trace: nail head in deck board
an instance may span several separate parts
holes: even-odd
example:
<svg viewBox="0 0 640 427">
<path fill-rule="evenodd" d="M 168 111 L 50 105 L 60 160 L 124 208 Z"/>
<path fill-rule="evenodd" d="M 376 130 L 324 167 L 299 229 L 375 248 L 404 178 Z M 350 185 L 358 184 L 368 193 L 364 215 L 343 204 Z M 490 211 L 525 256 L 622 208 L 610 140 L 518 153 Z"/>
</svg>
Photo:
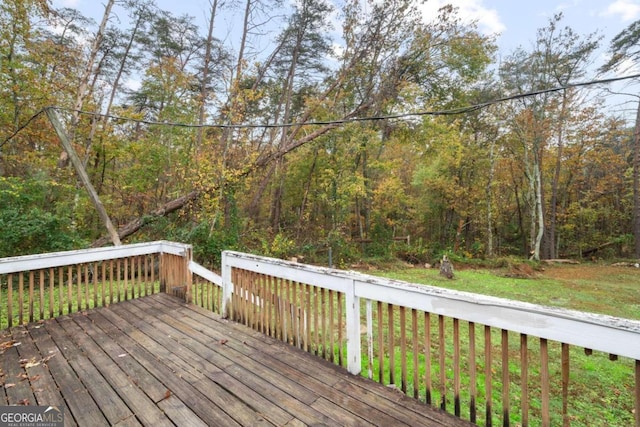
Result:
<svg viewBox="0 0 640 427">
<path fill-rule="evenodd" d="M 47 362 L 49 369 L 59 388 L 62 395 L 70 410 L 71 414 L 65 416 L 72 416 L 79 425 L 89 425 L 93 426 L 108 425 L 107 421 L 95 402 L 60 351 L 59 349 L 47 332 L 45 328 L 30 329 L 30 332 L 41 355 L 47 355 L 55 353 L 56 355 Z M 55 322 L 55 320 L 49 320 L 44 323 Z"/>
</svg>

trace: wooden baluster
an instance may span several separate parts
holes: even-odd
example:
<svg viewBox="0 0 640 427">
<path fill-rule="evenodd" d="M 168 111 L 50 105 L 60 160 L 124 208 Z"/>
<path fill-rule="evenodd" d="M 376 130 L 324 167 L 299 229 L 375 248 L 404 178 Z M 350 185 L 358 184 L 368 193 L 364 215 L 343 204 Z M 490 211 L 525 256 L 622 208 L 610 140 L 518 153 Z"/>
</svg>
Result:
<svg viewBox="0 0 640 427">
<path fill-rule="evenodd" d="M 59 291 L 58 312 L 59 316 L 63 316 L 64 300 L 64 270 L 62 267 L 58 267 L 58 281 Z"/>
<path fill-rule="evenodd" d="M 44 319 L 45 305 L 45 298 L 44 293 L 45 287 L 44 282 L 45 284 L 45 271 L 43 270 L 39 270 L 39 320 L 40 320 Z"/>
<path fill-rule="evenodd" d="M 53 318 L 54 317 L 55 305 L 55 300 L 54 296 L 55 288 L 55 269 L 53 268 L 49 268 L 49 318 Z"/>
<path fill-rule="evenodd" d="M 101 281 L 100 279 L 101 287 L 101 304 L 103 307 L 106 306 L 106 290 L 105 286 L 106 278 L 106 261 L 101 262 Z"/>
<path fill-rule="evenodd" d="M 425 367 L 425 400 L 427 404 L 432 404 L 432 395 L 431 354 L 431 326 L 430 313 L 426 312 L 424 314 L 424 345 Z"/>
<path fill-rule="evenodd" d="M 568 427 L 570 424 L 570 420 L 568 412 L 569 384 L 570 367 L 570 363 L 569 344 L 563 343 L 562 342 L 561 349 L 562 391 L 562 404 L 563 426 Z"/>
<path fill-rule="evenodd" d="M 460 394 L 461 390 L 460 361 L 460 334 L 459 319 L 455 318 L 453 320 L 453 334 L 454 354 L 453 358 L 454 376 L 454 413 L 458 418 L 461 414 L 461 399 Z"/>
<path fill-rule="evenodd" d="M 123 259 L 124 273 L 123 296 L 126 302 L 129 298 L 128 292 L 129 284 L 129 261 L 128 257 Z M 170 292 L 171 287 L 174 283 L 171 279 L 171 273 L 173 265 L 171 264 L 172 257 L 168 255 L 166 259 L 168 266 L 168 272 L 169 276 L 167 280 L 167 292 Z"/>
<path fill-rule="evenodd" d="M 23 274 L 21 271 L 18 275 L 18 311 L 19 309 L 18 316 L 19 323 L 21 326 L 24 322 L 24 279 Z"/>
<path fill-rule="evenodd" d="M 90 300 L 89 293 L 90 283 L 89 264 L 85 264 L 84 267 L 84 274 L 85 296 L 85 308 L 88 309 L 90 308 Z"/>
<path fill-rule="evenodd" d="M 266 290 L 265 301 L 267 314 L 266 319 L 266 331 L 269 336 L 273 336 L 273 311 L 274 293 L 272 287 L 272 277 L 267 275 L 265 279 Z"/>
<path fill-rule="evenodd" d="M 549 397 L 550 385 L 548 362 L 548 344 L 546 339 L 542 338 L 540 340 L 540 353 L 541 369 L 540 373 L 541 377 L 541 393 L 542 427 L 548 427 L 551 425 L 550 420 L 550 401 Z"/>
<path fill-rule="evenodd" d="M 441 315 L 438 316 L 439 340 L 439 353 L 440 375 L 440 388 L 441 396 L 440 407 L 442 410 L 446 410 L 446 379 L 445 338 L 445 317 Z"/>
<path fill-rule="evenodd" d="M 509 390 L 510 386 L 509 365 L 509 354 L 508 331 L 502 328 L 502 340 L 501 344 L 502 350 L 502 390 L 503 412 L 503 426 L 508 427 L 510 424 L 510 401 Z"/>
<path fill-rule="evenodd" d="M 524 334 L 520 334 L 520 353 L 521 375 L 521 423 L 523 427 L 527 427 L 529 424 L 529 398 L 528 375 L 528 337 Z"/>
<path fill-rule="evenodd" d="M 118 302 L 122 301 L 121 296 L 122 298 L 121 289 L 121 285 L 122 269 L 121 265 L 122 263 L 120 258 L 118 258 L 116 262 L 116 267 L 117 287 L 117 302 Z M 165 280 L 166 282 L 166 277 Z"/>
<path fill-rule="evenodd" d="M 419 361 L 418 354 L 419 356 L 418 345 L 419 341 L 418 328 L 418 313 L 416 309 L 412 309 L 411 315 L 412 317 L 412 337 L 413 359 L 413 397 L 417 399 L 419 398 Z"/>
<path fill-rule="evenodd" d="M 321 288 L 320 294 L 322 307 L 321 317 L 322 347 L 322 356 L 325 360 L 327 357 L 327 338 L 326 327 L 327 319 L 326 306 L 325 289 Z"/>
<path fill-rule="evenodd" d="M 113 268 L 114 264 L 113 260 L 109 260 L 109 293 L 108 304 L 113 304 L 114 302 L 113 281 Z"/>
<path fill-rule="evenodd" d="M 367 378 L 373 379 L 373 371 L 374 349 L 373 326 L 373 303 L 371 299 L 366 299 L 365 304 L 366 315 L 367 337 Z"/>
<path fill-rule="evenodd" d="M 259 330 L 260 325 L 259 318 L 259 312 L 258 308 L 259 300 L 258 295 L 259 297 L 259 274 L 254 272 L 251 275 L 251 298 L 252 320 L 252 326 L 255 330 Z"/>
<path fill-rule="evenodd" d="M 98 307 L 98 300 L 99 302 L 98 295 L 98 273 L 99 269 L 97 263 L 94 263 L 93 266 L 93 275 L 92 273 L 93 279 L 93 308 Z"/>
<path fill-rule="evenodd" d="M 345 366 L 346 362 L 343 352 L 344 345 L 344 338 L 343 334 L 344 324 L 343 325 L 344 315 L 343 310 L 344 306 L 343 293 L 339 292 L 337 295 L 338 301 L 338 331 L 339 353 L 338 352 L 339 358 L 338 362 L 340 366 Z"/>
<path fill-rule="evenodd" d="M 383 307 L 383 303 L 379 301 L 377 303 L 377 315 L 378 337 L 378 371 L 379 369 L 378 381 L 380 384 L 384 384 L 384 330 Z"/>
<path fill-rule="evenodd" d="M 150 291 L 151 295 L 156 293 L 156 285 L 155 268 L 157 262 L 159 266 L 159 260 L 157 256 L 158 255 L 151 255 L 150 260 Z"/>
<path fill-rule="evenodd" d="M 390 376 L 389 381 L 390 384 L 395 385 L 395 346 L 394 337 L 395 333 L 394 316 L 394 308 L 393 304 L 387 304 L 388 314 L 388 341 L 389 363 L 389 372 Z"/>
<path fill-rule="evenodd" d="M 261 274 L 260 279 L 261 288 L 260 295 L 261 323 L 262 323 L 261 332 L 267 335 L 268 333 L 268 315 L 267 308 L 268 300 L 267 277 L 265 274 Z"/>
<path fill-rule="evenodd" d="M 484 326 L 485 346 L 484 350 L 485 354 L 485 425 L 488 427 L 492 427 L 492 355 L 491 332 L 490 326 Z"/>
<path fill-rule="evenodd" d="M 34 320 L 34 299 L 35 301 L 34 294 L 34 271 L 29 271 L 29 285 L 28 306 L 29 312 L 28 314 L 29 322 L 33 322 Z"/>
<path fill-rule="evenodd" d="M 310 284 L 305 285 L 306 291 L 306 322 L 305 324 L 306 334 L 305 351 L 312 352 L 311 333 L 311 310 L 312 304 L 311 306 L 312 292 L 314 287 Z"/>
<path fill-rule="evenodd" d="M 73 287 L 73 270 L 72 266 L 68 266 L 67 273 L 67 309 L 68 309 L 67 313 L 71 313 L 72 311 L 73 297 L 72 299 Z"/>
<path fill-rule="evenodd" d="M 9 273 L 7 276 L 7 281 L 8 285 L 7 290 L 7 327 L 13 327 L 13 274 Z"/>
<path fill-rule="evenodd" d="M 140 297 L 144 296 L 143 289 L 145 279 L 143 271 L 143 257 L 138 255 L 137 260 L 137 270 L 138 278 L 137 282 L 138 292 L 138 296 Z M 187 274 L 187 272 L 184 273 Z"/>
<path fill-rule="evenodd" d="M 333 363 L 335 363 L 335 317 L 334 312 L 335 314 L 334 299 L 334 291 L 330 289 L 328 293 L 329 297 L 329 326 L 330 342 L 329 347 L 330 345 L 330 351 L 329 360 Z"/>
<path fill-rule="evenodd" d="M 401 333 L 400 342 L 401 366 L 401 389 L 404 394 L 408 393 L 407 392 L 407 353 L 406 330 L 406 309 L 404 306 L 400 306 L 399 310 L 400 322 L 400 335 Z"/>
<path fill-rule="evenodd" d="M 470 388 L 470 400 L 469 404 L 470 422 L 476 425 L 477 419 L 477 410 L 476 406 L 477 392 L 477 380 L 476 357 L 476 347 L 475 326 L 475 322 L 469 322 L 469 366 Z"/>
</svg>

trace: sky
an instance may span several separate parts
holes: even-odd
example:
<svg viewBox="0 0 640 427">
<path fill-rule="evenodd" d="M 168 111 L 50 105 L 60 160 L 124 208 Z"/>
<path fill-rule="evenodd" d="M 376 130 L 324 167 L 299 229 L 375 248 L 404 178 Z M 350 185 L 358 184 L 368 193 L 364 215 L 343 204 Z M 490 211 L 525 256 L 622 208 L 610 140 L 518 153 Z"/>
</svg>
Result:
<svg viewBox="0 0 640 427">
<path fill-rule="evenodd" d="M 505 56 L 520 46 L 528 48 L 535 38 L 536 30 L 545 26 L 555 13 L 562 12 L 564 16 L 563 22 L 579 34 L 585 35 L 597 31 L 604 36 L 602 55 L 606 55 L 606 48 L 613 37 L 635 20 L 640 19 L 640 0 L 455 0 L 428 0 L 421 7 L 425 16 L 436 16 L 437 9 L 446 4 L 451 4 L 459 8 L 459 14 L 465 20 L 477 20 L 480 30 L 486 34 L 499 34 L 498 41 L 500 55 Z M 209 8 L 209 0 L 156 0 L 159 6 L 176 14 L 186 13 L 195 17 L 196 21 L 204 28 L 206 20 L 206 12 Z M 55 7 L 73 7 L 98 21 L 101 17 L 104 10 L 105 0 L 52 0 Z"/>
<path fill-rule="evenodd" d="M 506 57 L 519 47 L 529 50 L 532 46 L 538 29 L 545 27 L 553 15 L 562 11 L 564 25 L 570 27 L 579 35 L 586 35 L 596 32 L 603 37 L 600 48 L 594 58 L 593 71 L 586 79 L 597 78 L 595 70 L 607 60 L 609 44 L 612 38 L 634 21 L 640 19 L 640 0 L 427 0 L 425 4 L 420 6 L 425 17 L 435 17 L 439 8 L 449 3 L 459 8 L 459 16 L 465 21 L 476 20 L 480 31 L 486 34 L 497 34 L 498 52 L 498 59 Z M 187 14 L 193 16 L 204 32 L 210 0 L 156 0 L 159 7 L 178 15 Z M 102 17 L 106 0 L 53 0 L 53 7 L 73 7 L 99 22 Z M 628 67 L 619 73 L 634 74 L 640 71 L 632 67 Z M 230 36 L 226 34 L 217 36 L 223 38 Z"/>
</svg>

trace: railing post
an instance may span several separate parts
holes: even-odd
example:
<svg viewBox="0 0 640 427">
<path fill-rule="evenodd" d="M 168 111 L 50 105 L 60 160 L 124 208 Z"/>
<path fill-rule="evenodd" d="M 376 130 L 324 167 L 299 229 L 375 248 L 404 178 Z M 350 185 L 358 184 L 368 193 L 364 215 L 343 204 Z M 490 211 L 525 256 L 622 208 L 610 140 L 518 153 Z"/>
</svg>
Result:
<svg viewBox="0 0 640 427">
<path fill-rule="evenodd" d="M 231 267 L 228 261 L 228 253 L 223 250 L 221 260 L 221 273 L 223 288 L 222 303 L 222 307 L 223 317 L 228 318 L 231 316 L 231 310 L 233 286 L 231 274 Z"/>
<path fill-rule="evenodd" d="M 190 263 L 192 260 L 192 248 L 190 247 L 185 250 L 183 258 L 184 277 L 185 293 L 185 302 L 192 303 L 191 286 L 192 288 L 192 275 L 190 267 Z"/>
<path fill-rule="evenodd" d="M 355 280 L 350 280 L 345 292 L 346 296 L 345 300 L 346 308 L 347 347 L 347 368 L 350 373 L 356 375 L 360 374 L 361 370 L 361 356 L 360 313 L 360 303 L 359 298 L 355 293 Z"/>
</svg>

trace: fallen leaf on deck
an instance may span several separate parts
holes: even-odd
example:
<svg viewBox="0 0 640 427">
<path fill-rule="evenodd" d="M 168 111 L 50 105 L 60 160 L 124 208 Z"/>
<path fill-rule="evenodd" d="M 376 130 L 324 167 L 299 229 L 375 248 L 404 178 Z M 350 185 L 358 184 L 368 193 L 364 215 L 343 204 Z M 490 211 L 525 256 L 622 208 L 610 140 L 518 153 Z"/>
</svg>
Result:
<svg viewBox="0 0 640 427">
<path fill-rule="evenodd" d="M 165 393 L 165 397 L 163 398 L 168 399 L 170 396 L 171 398 L 171 392 L 168 388 Z"/>
<path fill-rule="evenodd" d="M 30 368 L 40 365 L 41 362 L 30 362 L 26 364 L 25 364 L 24 368 Z"/>
<path fill-rule="evenodd" d="M 14 383 L 6 383 L 5 385 L 5 389 L 15 387 L 16 384 Z"/>
<path fill-rule="evenodd" d="M 224 345 L 229 341 L 225 339 L 221 339 L 219 342 L 219 344 Z"/>
<path fill-rule="evenodd" d="M 46 357 L 41 360 L 42 363 L 45 363 L 55 356 L 56 354 L 56 353 L 52 351 L 49 353 L 53 353 Z"/>
<path fill-rule="evenodd" d="M 127 356 L 127 354 L 123 353 L 124 354 L 120 354 L 116 357 L 122 358 Z"/>
<path fill-rule="evenodd" d="M 32 376 L 28 379 L 32 382 L 38 381 L 41 377 L 42 376 L 38 374 L 33 376 Z"/>
<path fill-rule="evenodd" d="M 18 402 L 19 405 L 29 406 L 30 402 L 28 399 L 24 399 Z"/>
</svg>

